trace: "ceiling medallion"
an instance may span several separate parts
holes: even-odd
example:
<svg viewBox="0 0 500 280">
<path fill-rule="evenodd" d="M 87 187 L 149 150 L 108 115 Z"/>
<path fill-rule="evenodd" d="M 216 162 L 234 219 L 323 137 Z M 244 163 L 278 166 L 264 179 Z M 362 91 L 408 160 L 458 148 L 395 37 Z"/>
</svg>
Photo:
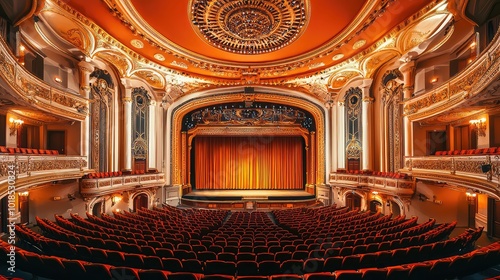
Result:
<svg viewBox="0 0 500 280">
<path fill-rule="evenodd" d="M 154 53 L 154 58 L 160 61 L 164 61 L 165 59 L 165 58 L 162 54 L 156 53 L 155 55 Z"/>
<path fill-rule="evenodd" d="M 338 60 L 344 57 L 344 54 L 340 53 L 335 55 L 332 57 L 332 60 Z"/>
<path fill-rule="evenodd" d="M 136 48 L 140 49 L 144 47 L 144 43 L 141 41 L 137 39 L 132 39 L 134 40 L 130 40 L 132 41 L 130 42 L 132 46 L 134 46 Z"/>
<path fill-rule="evenodd" d="M 192 0 L 190 17 L 193 27 L 204 39 L 217 48 L 227 51 L 240 54 L 258 54 L 271 52 L 283 48 L 298 38 L 304 30 L 308 20 L 309 9 L 308 0 L 244 0 L 240 1 L 224 0 Z"/>
<path fill-rule="evenodd" d="M 366 44 L 366 40 L 362 39 L 354 43 L 352 48 L 355 50 L 360 48 Z"/>
</svg>

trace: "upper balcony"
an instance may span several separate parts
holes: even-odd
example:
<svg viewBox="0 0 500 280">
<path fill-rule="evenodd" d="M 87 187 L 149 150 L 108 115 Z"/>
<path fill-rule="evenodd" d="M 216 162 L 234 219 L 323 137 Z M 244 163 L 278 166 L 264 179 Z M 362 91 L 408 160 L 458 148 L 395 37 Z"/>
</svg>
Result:
<svg viewBox="0 0 500 280">
<path fill-rule="evenodd" d="M 427 92 L 404 101 L 404 115 L 408 117 L 410 121 L 418 121 L 441 114 L 449 115 L 454 110 L 467 108 L 474 106 L 484 108 L 490 103 L 493 107 L 496 102 L 487 102 L 489 98 L 493 100 L 498 98 L 498 94 L 493 94 L 497 89 L 500 82 L 500 32 L 498 32 L 487 48 L 475 59 L 470 62 L 465 69 L 441 85 Z"/>
<path fill-rule="evenodd" d="M 89 106 L 89 100 L 78 95 L 67 92 L 60 88 L 54 87 L 29 72 L 20 64 L 15 56 L 8 47 L 3 39 L 0 39 L 0 82 L 6 83 L 6 88 L 11 89 L 10 93 L 18 100 L 20 105 L 28 105 L 44 112 L 73 120 L 84 120 L 88 114 Z"/>
</svg>

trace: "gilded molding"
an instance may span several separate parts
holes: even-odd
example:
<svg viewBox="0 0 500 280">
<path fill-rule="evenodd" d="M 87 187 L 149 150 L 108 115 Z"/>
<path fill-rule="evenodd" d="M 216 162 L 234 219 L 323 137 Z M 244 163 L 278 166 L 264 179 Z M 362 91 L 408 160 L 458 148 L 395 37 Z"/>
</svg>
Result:
<svg viewBox="0 0 500 280">
<path fill-rule="evenodd" d="M 60 116 L 81 120 L 85 119 L 88 110 L 89 100 L 76 95 L 69 94 L 59 89 L 50 86 L 25 70 L 24 67 L 18 64 L 16 59 L 5 44 L 5 40 L 1 39 L 0 48 L 0 75 L 9 85 L 17 96 L 30 103 L 35 107 L 40 110 L 53 113 Z"/>
<path fill-rule="evenodd" d="M 489 84 L 495 81 L 499 78 L 500 59 L 498 59 L 500 51 L 500 32 L 497 32 L 495 38 L 492 42 L 487 50 L 482 53 L 484 54 L 475 60 L 463 71 L 458 75 L 449 80 L 449 81 L 436 89 L 414 98 L 405 101 L 404 106 L 404 114 L 411 120 L 415 120 L 422 119 L 447 110 L 459 104 L 468 102 L 471 98 L 481 94 L 481 91 Z"/>
<path fill-rule="evenodd" d="M 245 100 L 246 95 L 242 93 L 232 93 L 230 94 L 221 94 L 212 96 L 208 96 L 187 102 L 179 106 L 174 112 L 172 117 L 171 148 L 171 176 L 172 184 L 181 184 L 181 180 L 180 175 L 182 166 L 181 155 L 181 145 L 180 141 L 181 137 L 182 119 L 186 113 L 204 107 L 224 103 L 243 101 Z M 295 97 L 270 93 L 255 93 L 255 101 L 268 102 L 272 102 L 285 105 L 299 107 L 310 112 L 314 118 L 316 123 L 316 131 L 317 135 L 324 135 L 325 117 L 320 109 L 317 105 L 305 100 Z M 316 163 L 317 169 L 315 181 L 318 183 L 323 183 L 325 179 L 325 137 L 316 137 L 318 154 Z"/>
</svg>

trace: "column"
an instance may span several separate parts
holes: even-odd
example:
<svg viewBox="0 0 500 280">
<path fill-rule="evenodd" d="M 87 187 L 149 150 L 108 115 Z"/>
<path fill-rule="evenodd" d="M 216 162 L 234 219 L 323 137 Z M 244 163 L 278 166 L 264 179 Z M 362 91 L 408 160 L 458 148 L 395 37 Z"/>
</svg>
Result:
<svg viewBox="0 0 500 280">
<path fill-rule="evenodd" d="M 124 147 L 123 156 L 123 170 L 128 171 L 132 170 L 132 100 L 131 95 L 132 87 L 127 79 L 122 79 L 122 83 L 125 87 L 124 98 L 123 96 L 122 100 L 124 111 L 123 125 L 124 129 L 123 138 Z"/>
<path fill-rule="evenodd" d="M 413 125 L 411 121 L 409 120 L 408 116 L 405 115 L 403 118 L 404 132 L 404 156 L 407 157 L 413 156 L 413 144 L 412 146 Z"/>
<path fill-rule="evenodd" d="M 93 65 L 86 61 L 80 61 L 78 64 L 80 77 L 79 86 L 79 91 L 81 96 L 87 99 L 91 98 L 90 97 L 90 75 L 94 69 Z M 80 155 L 86 157 L 86 165 L 82 168 L 88 168 L 90 161 L 89 155 L 90 135 L 90 116 L 88 112 L 85 118 L 82 122 L 81 120 L 80 135 Z"/>
<path fill-rule="evenodd" d="M 360 87 L 362 90 L 362 139 L 361 138 L 362 145 L 361 168 L 363 170 L 373 170 L 373 146 L 374 146 L 372 133 L 373 127 L 371 120 L 373 120 L 373 99 L 370 95 L 370 88 L 373 80 L 369 79 L 364 80 Z"/>
<path fill-rule="evenodd" d="M 415 60 L 409 60 L 411 61 L 404 62 L 399 68 L 403 75 L 404 83 L 403 91 L 404 97 L 403 101 L 405 101 L 412 97 L 414 92 L 415 68 Z M 407 116 L 403 116 L 404 136 L 404 156 L 412 156 L 413 152 L 412 141 L 412 123 Z"/>
<path fill-rule="evenodd" d="M 337 150 L 338 154 L 338 161 L 337 168 L 340 169 L 345 169 L 346 167 L 345 138 L 345 109 L 344 102 L 338 102 L 337 119 L 338 120 L 337 125 L 338 123 L 337 130 L 337 142 L 338 146 Z"/>
<path fill-rule="evenodd" d="M 157 131 L 156 126 L 156 105 L 156 101 L 152 100 L 151 101 L 148 108 L 149 109 L 148 132 L 148 169 L 157 169 L 156 160 L 157 155 L 156 146 L 156 134 L 155 132 Z"/>
<path fill-rule="evenodd" d="M 409 61 L 402 63 L 399 68 L 400 71 L 403 75 L 404 84 L 403 91 L 404 95 L 403 96 L 404 100 L 406 100 L 412 97 L 414 92 L 415 69 L 415 61 L 413 60 L 409 60 Z"/>
<path fill-rule="evenodd" d="M 332 156 L 331 163 L 331 170 L 332 172 L 336 172 L 338 167 L 337 156 L 338 158 L 338 137 L 337 132 L 338 134 L 337 113 L 337 107 L 338 106 L 334 105 L 330 108 L 331 132 L 331 158 Z"/>
<path fill-rule="evenodd" d="M 316 136 L 314 131 L 313 131 L 311 132 L 310 133 L 310 146 L 309 144 L 311 158 L 310 163 L 311 180 L 310 183 L 314 185 L 318 182 L 317 174 L 316 161 L 316 153 L 317 155 L 316 146 Z"/>
</svg>

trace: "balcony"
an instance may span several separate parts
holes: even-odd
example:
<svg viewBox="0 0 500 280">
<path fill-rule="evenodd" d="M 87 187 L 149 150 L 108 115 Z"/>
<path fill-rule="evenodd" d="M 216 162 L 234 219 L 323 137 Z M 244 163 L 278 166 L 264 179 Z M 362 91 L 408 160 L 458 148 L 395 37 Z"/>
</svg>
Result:
<svg viewBox="0 0 500 280">
<path fill-rule="evenodd" d="M 3 39 L 0 39 L 0 80 L 3 80 L 12 90 L 10 93 L 15 97 L 28 103 L 32 106 L 42 111 L 76 120 L 84 120 L 88 114 L 89 100 L 78 95 L 65 92 L 64 90 L 51 86 L 27 71 L 23 66 L 18 63 L 17 59 L 8 47 Z"/>
<path fill-rule="evenodd" d="M 377 191 L 381 193 L 403 196 L 409 196 L 413 195 L 415 188 L 415 181 L 410 178 L 394 178 L 397 176 L 390 177 L 386 175 L 381 175 L 353 174 L 347 173 L 331 173 L 329 179 L 329 183 L 335 186 L 342 187 L 355 188 L 364 187 L 368 188 L 372 191 Z"/>
<path fill-rule="evenodd" d="M 7 192 L 9 186 L 14 186 L 17 191 L 30 186 L 58 180 L 73 179 L 81 178 L 83 171 L 87 164 L 86 158 L 81 156 L 49 155 L 6 154 L 0 156 L 0 198 Z"/>
<path fill-rule="evenodd" d="M 90 197 L 116 193 L 139 188 L 159 187 L 165 184 L 165 177 L 163 173 L 150 173 L 148 174 L 135 174 L 114 176 L 103 178 L 82 179 L 80 186 L 80 192 L 83 197 Z"/>
<path fill-rule="evenodd" d="M 475 188 L 496 198 L 500 198 L 499 184 L 500 182 L 500 155 L 487 155 L 478 154 L 474 155 L 456 155 L 434 156 L 410 157 L 405 157 L 405 170 L 414 177 L 418 179 L 430 180 L 439 182 L 443 182 L 461 186 L 468 188 Z"/>
</svg>

